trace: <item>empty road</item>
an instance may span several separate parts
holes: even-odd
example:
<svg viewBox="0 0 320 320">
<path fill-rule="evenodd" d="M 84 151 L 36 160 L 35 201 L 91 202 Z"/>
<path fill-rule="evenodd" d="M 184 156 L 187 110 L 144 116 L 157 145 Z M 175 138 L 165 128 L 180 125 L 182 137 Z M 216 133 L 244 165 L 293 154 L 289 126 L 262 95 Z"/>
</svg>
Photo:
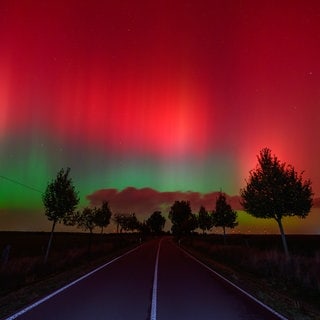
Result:
<svg viewBox="0 0 320 320">
<path fill-rule="evenodd" d="M 220 279 L 211 271 L 175 245 L 170 238 L 151 240 L 88 276 L 26 311 L 22 310 L 19 315 L 14 315 L 6 319 L 34 320 L 70 319 L 128 319 L 147 320 L 210 319 L 246 320 L 255 319 L 278 319 L 280 318 Z"/>
</svg>

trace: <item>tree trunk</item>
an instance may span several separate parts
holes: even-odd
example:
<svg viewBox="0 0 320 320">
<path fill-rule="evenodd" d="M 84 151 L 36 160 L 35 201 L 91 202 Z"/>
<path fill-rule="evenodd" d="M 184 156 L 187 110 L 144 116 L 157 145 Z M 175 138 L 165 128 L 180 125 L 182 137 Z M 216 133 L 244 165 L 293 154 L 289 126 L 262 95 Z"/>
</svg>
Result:
<svg viewBox="0 0 320 320">
<path fill-rule="evenodd" d="M 276 218 L 277 223 L 278 223 L 281 235 L 281 236 L 283 247 L 285 254 L 286 258 L 289 258 L 289 253 L 286 239 L 282 223 L 281 218 Z"/>
<path fill-rule="evenodd" d="M 46 264 L 48 259 L 49 253 L 51 247 L 53 236 L 54 231 L 56 223 L 56 221 L 53 222 L 53 223 L 51 232 L 49 240 L 47 247 L 47 248 L 44 260 L 44 264 Z"/>
<path fill-rule="evenodd" d="M 225 228 L 223 225 L 223 235 L 224 241 L 224 245 L 226 245 L 226 235 Z"/>
<path fill-rule="evenodd" d="M 89 260 L 91 257 L 91 253 L 92 241 L 93 231 L 92 229 L 88 230 L 90 231 L 89 236 L 89 240 L 88 244 L 87 253 Z"/>
</svg>

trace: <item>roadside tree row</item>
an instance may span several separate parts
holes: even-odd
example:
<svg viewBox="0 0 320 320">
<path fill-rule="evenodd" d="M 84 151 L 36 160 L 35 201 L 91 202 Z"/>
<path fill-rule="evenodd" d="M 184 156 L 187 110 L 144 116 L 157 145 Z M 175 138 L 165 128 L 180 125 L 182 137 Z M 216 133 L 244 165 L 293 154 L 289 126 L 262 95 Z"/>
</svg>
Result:
<svg viewBox="0 0 320 320">
<path fill-rule="evenodd" d="M 271 149 L 263 148 L 257 157 L 258 163 L 255 169 L 249 172 L 249 177 L 244 188 L 240 190 L 241 204 L 246 212 L 255 217 L 266 219 L 274 219 L 278 224 L 285 253 L 288 258 L 289 253 L 282 221 L 283 217 L 297 216 L 304 219 L 311 210 L 313 199 L 313 194 L 310 180 L 304 180 L 301 173 L 297 173 L 293 166 L 280 162 L 276 156 L 271 154 Z M 49 183 L 43 195 L 43 201 L 46 215 L 52 223 L 52 229 L 45 257 L 45 261 L 47 260 L 56 224 L 61 223 L 78 227 L 92 233 L 95 227 L 100 227 L 102 232 L 109 225 L 112 214 L 107 201 L 103 202 L 100 208 L 85 207 L 81 212 L 75 210 L 79 202 L 79 196 L 74 187 L 72 180 L 69 175 L 70 169 L 61 169 L 58 173 L 56 179 Z M 226 201 L 226 195 L 221 191 L 216 200 L 215 209 L 210 213 L 202 205 L 197 215 L 192 213 L 189 201 L 175 201 L 170 209 L 169 218 L 172 223 L 171 232 L 178 236 L 188 235 L 198 228 L 205 232 L 210 230 L 214 227 L 222 227 L 225 240 L 226 228 L 233 228 L 238 225 L 237 214 Z M 117 231 L 129 231 L 152 232 L 158 234 L 162 232 L 166 221 L 160 211 L 156 211 L 145 221 L 140 223 L 134 214 L 115 214 L 113 220 L 117 226 Z"/>
<path fill-rule="evenodd" d="M 215 209 L 211 212 L 207 211 L 204 205 L 200 207 L 198 214 L 193 214 L 191 210 L 190 203 L 187 201 L 176 201 L 170 209 L 169 218 L 172 223 L 172 233 L 178 237 L 190 234 L 198 228 L 204 233 L 211 230 L 214 227 L 222 227 L 225 242 L 226 228 L 233 228 L 238 225 L 237 218 L 237 212 L 231 208 L 230 204 L 227 203 L 225 193 L 220 192 L 216 200 Z"/>
<path fill-rule="evenodd" d="M 49 221 L 53 222 L 44 260 L 44 264 L 47 262 L 52 242 L 54 231 L 57 224 L 62 223 L 67 226 L 74 226 L 90 233 L 89 248 L 89 252 L 91 245 L 93 232 L 95 228 L 100 228 L 102 234 L 104 229 L 110 224 L 112 213 L 108 201 L 103 201 L 100 207 L 85 207 L 80 211 L 75 210 L 80 200 L 70 175 L 70 167 L 67 170 L 61 169 L 57 174 L 56 178 L 49 183 L 42 197 L 43 202 L 45 209 L 45 213 Z M 127 231 L 137 231 L 145 233 L 151 233 L 160 234 L 163 230 L 166 220 L 162 215 L 160 211 L 156 211 L 143 223 L 139 222 L 135 214 L 122 214 L 118 213 L 113 216 L 113 220 L 117 227 L 117 232 Z"/>
</svg>

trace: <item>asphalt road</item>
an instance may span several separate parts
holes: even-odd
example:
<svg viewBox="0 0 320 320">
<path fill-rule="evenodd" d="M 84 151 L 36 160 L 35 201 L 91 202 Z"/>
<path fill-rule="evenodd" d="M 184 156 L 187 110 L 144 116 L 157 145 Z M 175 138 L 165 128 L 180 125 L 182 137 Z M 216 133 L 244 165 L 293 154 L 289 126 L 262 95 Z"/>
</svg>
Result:
<svg viewBox="0 0 320 320">
<path fill-rule="evenodd" d="M 158 239 L 147 242 L 128 254 L 111 263 L 84 279 L 76 283 L 17 317 L 22 320 L 78 319 L 127 319 L 140 320 L 149 319 L 155 320 L 202 319 L 226 319 L 230 320 L 243 319 L 249 320 L 254 319 L 280 319 L 250 299 L 231 286 L 225 283 L 214 274 L 175 245 L 169 237 L 161 241 Z M 7 319 L 16 319 L 14 316 Z"/>
</svg>

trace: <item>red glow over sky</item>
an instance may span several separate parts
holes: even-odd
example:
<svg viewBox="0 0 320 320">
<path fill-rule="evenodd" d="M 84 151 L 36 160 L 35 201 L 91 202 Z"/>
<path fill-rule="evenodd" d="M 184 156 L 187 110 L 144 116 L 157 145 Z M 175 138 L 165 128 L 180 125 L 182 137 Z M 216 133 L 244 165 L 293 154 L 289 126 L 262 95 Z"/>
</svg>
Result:
<svg viewBox="0 0 320 320">
<path fill-rule="evenodd" d="M 320 1 L 262 0 L 146 1 L 50 0 L 46 1 L 4 0 L 0 4 L 0 131 L 2 175 L 41 189 L 61 167 L 70 166 L 79 185 L 82 198 L 100 189 L 111 188 L 123 189 L 127 187 L 152 188 L 161 191 L 191 191 L 203 193 L 213 192 L 221 189 L 230 194 L 239 194 L 251 169 L 257 164 L 256 156 L 262 148 L 269 147 L 281 160 L 294 165 L 299 172 L 305 170 L 304 177 L 311 179 L 316 198 L 320 196 L 320 147 L 319 141 L 320 105 Z M 20 201 L 12 194 L 12 201 Z"/>
</svg>

